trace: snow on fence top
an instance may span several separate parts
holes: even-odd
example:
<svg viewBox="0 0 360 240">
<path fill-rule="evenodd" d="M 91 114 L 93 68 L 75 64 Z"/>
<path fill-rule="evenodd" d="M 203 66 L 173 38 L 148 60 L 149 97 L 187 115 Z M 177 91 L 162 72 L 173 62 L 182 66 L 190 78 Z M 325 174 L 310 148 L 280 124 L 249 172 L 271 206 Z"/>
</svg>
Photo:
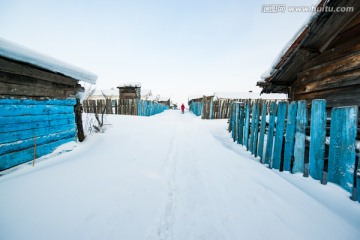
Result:
<svg viewBox="0 0 360 240">
<path fill-rule="evenodd" d="M 30 64 L 38 67 L 43 69 L 62 74 L 80 81 L 83 81 L 88 83 L 95 84 L 97 79 L 96 75 L 92 73 L 63 62 L 48 56 L 46 56 L 37 52 L 17 44 L 8 41 L 4 39 L 0 38 L 0 56 L 10 59 Z"/>
<path fill-rule="evenodd" d="M 215 99 L 286 99 L 288 98 L 286 94 L 262 94 L 254 92 L 216 92 L 214 93 Z"/>
<path fill-rule="evenodd" d="M 268 100 L 275 99 L 286 99 L 288 98 L 286 94 L 262 94 L 254 92 L 216 92 L 212 94 L 205 95 L 207 97 L 214 97 L 214 99 L 270 99 Z M 204 95 L 192 95 L 194 96 L 189 96 L 189 100 L 197 99 L 201 99 Z"/>
<path fill-rule="evenodd" d="M 141 83 L 139 82 L 127 82 L 123 83 L 120 83 L 118 86 L 118 88 L 123 87 L 141 87 Z"/>
</svg>

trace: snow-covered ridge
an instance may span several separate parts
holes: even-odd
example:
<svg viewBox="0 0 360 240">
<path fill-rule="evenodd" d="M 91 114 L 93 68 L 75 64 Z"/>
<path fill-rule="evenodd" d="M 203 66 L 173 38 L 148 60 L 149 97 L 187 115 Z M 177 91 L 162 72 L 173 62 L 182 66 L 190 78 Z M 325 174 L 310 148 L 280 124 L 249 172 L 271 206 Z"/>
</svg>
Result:
<svg viewBox="0 0 360 240">
<path fill-rule="evenodd" d="M 93 84 L 95 84 L 97 79 L 97 75 L 66 63 L 48 56 L 42 54 L 22 46 L 18 44 L 13 43 L 2 38 L 0 38 L 0 56 L 2 56 L 14 60 L 30 64 L 56 73 L 60 73 L 66 76 L 73 78 L 77 80 L 82 81 Z"/>
</svg>

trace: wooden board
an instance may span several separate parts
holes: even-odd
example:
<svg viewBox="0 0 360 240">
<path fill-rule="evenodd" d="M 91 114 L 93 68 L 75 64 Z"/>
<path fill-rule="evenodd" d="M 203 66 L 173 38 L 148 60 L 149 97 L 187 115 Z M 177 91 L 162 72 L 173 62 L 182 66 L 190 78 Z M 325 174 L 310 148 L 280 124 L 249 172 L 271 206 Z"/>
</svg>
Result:
<svg viewBox="0 0 360 240">
<path fill-rule="evenodd" d="M 245 116 L 244 133 L 244 145 L 248 151 L 249 147 L 249 129 L 250 113 L 250 103 L 249 99 L 246 103 L 245 108 Z"/>
<path fill-rule="evenodd" d="M 264 163 L 267 164 L 269 164 L 270 169 L 272 165 L 273 141 L 274 137 L 275 118 L 276 114 L 276 102 L 271 102 L 270 106 L 269 115 L 269 125 L 268 130 L 267 143 L 265 155 L 265 159 Z"/>
<path fill-rule="evenodd" d="M 252 154 L 254 154 L 255 157 L 257 157 L 258 138 L 259 132 L 259 128 L 258 130 L 259 124 L 259 101 L 257 101 L 254 103 L 255 107 L 255 111 L 253 119 L 254 123 L 253 143 Z"/>
<path fill-rule="evenodd" d="M 256 106 L 255 101 L 252 105 L 251 123 L 250 132 L 249 148 L 248 149 L 250 150 L 251 154 L 255 153 L 253 151 L 254 138 L 255 132 L 255 126 L 256 110 Z"/>
<path fill-rule="evenodd" d="M 304 160 L 305 154 L 305 145 L 306 131 L 307 121 L 308 123 L 307 110 L 306 102 L 307 101 L 303 100 L 302 101 L 298 101 L 297 111 L 296 126 L 295 141 L 294 152 L 294 164 L 292 170 L 293 173 L 300 172 L 304 172 L 305 164 Z"/>
<path fill-rule="evenodd" d="M 294 155 L 295 132 L 296 126 L 296 124 L 297 103 L 293 101 L 289 104 L 286 125 L 285 147 L 284 152 L 284 159 L 283 170 L 286 171 L 291 171 L 291 163 L 293 159 Z"/>
<path fill-rule="evenodd" d="M 243 144 L 244 140 L 243 142 L 244 133 L 243 135 L 244 129 L 244 123 L 245 117 L 244 106 L 239 104 L 239 117 L 238 126 L 239 124 L 238 131 L 238 136 L 237 143 L 239 144 Z"/>
<path fill-rule="evenodd" d="M 261 116 L 261 122 L 260 131 L 259 140 L 258 151 L 258 155 L 260 158 L 261 163 L 264 163 L 263 149 L 264 147 L 264 139 L 266 124 L 266 119 L 267 107 L 267 103 L 265 102 L 264 101 L 262 105 Z"/>
<path fill-rule="evenodd" d="M 281 158 L 283 142 L 284 132 L 285 120 L 287 104 L 286 102 L 279 102 L 278 105 L 277 116 L 276 125 L 275 142 L 273 154 L 272 168 L 276 169 L 280 169 L 281 165 Z"/>
<path fill-rule="evenodd" d="M 320 180 L 322 179 L 324 164 L 325 143 L 326 139 L 326 123 L 327 119 L 326 106 L 326 100 L 317 99 L 312 101 L 311 117 L 310 134 L 310 149 L 309 158 L 310 176 L 316 180 Z"/>
<path fill-rule="evenodd" d="M 331 112 L 330 141 L 328 168 L 328 180 L 337 184 L 338 184 L 351 193 L 354 185 L 355 155 L 355 140 L 357 132 L 358 106 L 353 107 L 333 108 Z"/>
</svg>

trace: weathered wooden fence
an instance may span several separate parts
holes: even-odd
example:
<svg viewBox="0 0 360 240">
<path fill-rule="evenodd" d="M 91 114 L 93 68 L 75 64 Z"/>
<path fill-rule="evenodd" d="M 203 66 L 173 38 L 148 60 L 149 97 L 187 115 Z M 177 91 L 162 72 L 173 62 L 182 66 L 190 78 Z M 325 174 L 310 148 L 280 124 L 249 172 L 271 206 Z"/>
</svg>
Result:
<svg viewBox="0 0 360 240">
<path fill-rule="evenodd" d="M 130 115 L 147 116 L 151 116 L 162 112 L 168 109 L 168 106 L 155 102 L 143 100 L 133 99 L 126 99 L 112 100 L 109 99 L 105 100 L 84 100 L 83 103 L 84 112 L 89 113 L 101 113 L 104 111 L 105 114 L 115 114 Z"/>
<path fill-rule="evenodd" d="M 201 102 L 192 102 L 190 105 L 190 111 L 191 111 L 197 116 L 201 116 L 203 120 L 204 119 L 225 119 L 230 117 L 231 109 L 233 101 L 234 102 L 242 102 L 249 101 L 252 103 L 259 100 L 255 99 L 218 99 L 214 100 L 213 98 L 209 99 L 208 98 L 204 98 Z M 282 101 L 284 100 L 273 100 L 271 101 L 277 102 Z M 270 101 L 270 100 L 261 100 L 267 102 L 268 105 Z"/>
<path fill-rule="evenodd" d="M 42 156 L 50 153 L 57 147 L 67 142 L 76 140 L 76 133 L 77 129 L 75 119 L 74 108 L 76 104 L 76 99 L 56 100 L 58 99 L 46 100 L 14 99 L 0 99 L 0 171 L 4 170 L 9 168 L 35 159 Z"/>
<path fill-rule="evenodd" d="M 279 169 L 281 171 L 288 171 L 292 173 L 301 172 L 306 177 L 310 176 L 324 184 L 329 181 L 337 184 L 351 193 L 353 200 L 360 199 L 360 172 L 356 143 L 358 116 L 358 106 L 332 108 L 330 118 L 327 117 L 326 100 L 312 100 L 311 115 L 307 115 L 307 101 L 270 103 L 258 101 L 233 102 L 232 106 L 229 127 L 234 141 L 245 146 L 255 157 L 259 157 L 261 163 L 268 164 L 269 168 Z M 328 119 L 331 122 L 327 128 Z M 310 150 L 305 150 L 308 145 Z"/>
</svg>

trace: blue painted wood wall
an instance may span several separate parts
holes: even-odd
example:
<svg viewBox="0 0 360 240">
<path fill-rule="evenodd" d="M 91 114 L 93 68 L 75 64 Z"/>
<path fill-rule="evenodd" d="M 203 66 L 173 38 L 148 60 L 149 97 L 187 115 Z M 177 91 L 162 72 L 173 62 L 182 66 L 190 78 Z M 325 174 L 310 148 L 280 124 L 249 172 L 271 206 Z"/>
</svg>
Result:
<svg viewBox="0 0 360 240">
<path fill-rule="evenodd" d="M 10 168 L 17 165 L 21 164 L 50 153 L 57 147 L 67 142 L 76 141 L 76 127 L 74 111 L 74 106 L 76 103 L 76 99 L 57 100 L 57 99 L 50 100 L 8 99 L 0 99 L 0 171 Z"/>
</svg>

